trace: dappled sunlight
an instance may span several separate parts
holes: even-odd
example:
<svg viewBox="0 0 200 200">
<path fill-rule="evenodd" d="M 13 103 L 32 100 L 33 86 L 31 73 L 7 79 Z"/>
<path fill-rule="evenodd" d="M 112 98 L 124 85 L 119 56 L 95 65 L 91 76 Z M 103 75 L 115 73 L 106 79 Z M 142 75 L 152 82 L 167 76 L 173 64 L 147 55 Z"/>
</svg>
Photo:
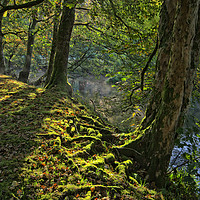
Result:
<svg viewBox="0 0 200 200">
<path fill-rule="evenodd" d="M 106 197 L 113 199 L 119 196 L 135 199 L 135 197 L 139 198 L 144 196 L 148 196 L 155 199 L 160 199 L 160 194 L 141 185 L 132 175 L 130 182 L 127 178 L 127 170 L 134 167 L 132 160 L 118 161 L 116 156 L 111 152 L 112 146 L 123 144 L 125 140 L 133 139 L 131 135 L 125 135 L 120 139 L 112 126 L 102 124 L 100 119 L 92 114 L 86 107 L 63 96 L 55 91 L 32 88 L 25 84 L 23 89 L 14 93 L 0 105 L 1 128 L 0 131 L 0 145 L 1 159 L 0 166 L 3 170 L 1 176 L 0 188 L 4 188 L 1 192 L 8 200 L 12 197 L 19 199 L 27 198 L 30 199 L 54 199 L 58 198 L 63 199 L 70 196 L 72 199 L 83 198 L 91 199 L 96 196 L 97 198 Z M 0 90 L 1 96 L 7 97 L 10 89 L 14 92 L 12 81 L 0 78 L 5 90 Z M 20 82 L 15 85 L 21 85 Z"/>
</svg>

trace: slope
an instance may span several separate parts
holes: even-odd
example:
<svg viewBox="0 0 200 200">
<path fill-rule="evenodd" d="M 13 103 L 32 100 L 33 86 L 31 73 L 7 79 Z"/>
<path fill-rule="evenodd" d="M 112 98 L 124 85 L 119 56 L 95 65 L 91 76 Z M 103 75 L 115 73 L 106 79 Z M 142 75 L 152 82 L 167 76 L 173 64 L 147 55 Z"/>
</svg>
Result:
<svg viewBox="0 0 200 200">
<path fill-rule="evenodd" d="M 126 134 L 119 133 L 117 129 L 108 124 L 104 125 L 100 118 L 96 116 L 89 110 L 74 99 L 70 99 L 63 94 L 58 92 L 54 89 L 48 90 L 34 87 L 12 79 L 8 76 L 0 75 L 0 199 L 96 199 L 164 199 L 162 195 L 153 190 L 148 189 L 140 179 L 134 172 L 134 161 L 121 158 L 117 153 L 110 150 L 115 146 L 124 143 L 127 138 Z"/>
</svg>

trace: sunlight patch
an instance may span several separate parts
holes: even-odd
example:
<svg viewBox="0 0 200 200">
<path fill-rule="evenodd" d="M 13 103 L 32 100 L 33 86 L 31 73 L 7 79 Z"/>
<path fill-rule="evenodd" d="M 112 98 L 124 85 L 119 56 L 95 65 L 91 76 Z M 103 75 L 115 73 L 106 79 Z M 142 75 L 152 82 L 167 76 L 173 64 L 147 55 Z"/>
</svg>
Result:
<svg viewBox="0 0 200 200">
<path fill-rule="evenodd" d="M 7 99 L 11 97 L 13 95 L 6 95 L 2 97 L 0 97 L 0 102 Z"/>
<path fill-rule="evenodd" d="M 37 95 L 38 94 L 33 93 L 29 93 L 28 97 L 31 99 L 35 99 Z"/>
<path fill-rule="evenodd" d="M 42 88 L 41 88 L 37 88 L 36 91 L 38 93 L 42 93 L 46 90 Z"/>
</svg>

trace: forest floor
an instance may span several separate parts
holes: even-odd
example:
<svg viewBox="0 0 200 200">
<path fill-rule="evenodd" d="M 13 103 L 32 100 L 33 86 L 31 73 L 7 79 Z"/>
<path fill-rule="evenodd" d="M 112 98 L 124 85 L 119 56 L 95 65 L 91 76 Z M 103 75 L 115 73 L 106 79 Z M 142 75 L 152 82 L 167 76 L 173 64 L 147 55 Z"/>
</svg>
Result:
<svg viewBox="0 0 200 200">
<path fill-rule="evenodd" d="M 119 130 L 104 122 L 90 110 L 73 99 L 69 99 L 66 95 L 54 90 L 46 90 L 41 88 L 37 88 L 12 79 L 8 76 L 0 75 L 0 199 L 4 200 L 25 199 L 83 199 L 88 200 L 93 199 L 95 200 L 102 199 L 106 200 L 111 199 L 164 199 L 163 195 L 155 190 L 151 190 L 134 171 L 134 161 L 129 159 L 122 159 L 112 148 L 123 144 L 127 141 L 134 138 L 134 135 L 120 133 Z"/>
</svg>

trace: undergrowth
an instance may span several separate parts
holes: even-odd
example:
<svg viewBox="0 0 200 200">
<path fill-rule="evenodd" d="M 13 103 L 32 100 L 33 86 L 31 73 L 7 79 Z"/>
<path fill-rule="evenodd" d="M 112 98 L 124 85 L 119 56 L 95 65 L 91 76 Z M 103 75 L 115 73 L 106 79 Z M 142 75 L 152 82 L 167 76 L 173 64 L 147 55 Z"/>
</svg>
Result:
<svg viewBox="0 0 200 200">
<path fill-rule="evenodd" d="M 103 199 L 165 199 L 161 193 L 147 187 L 143 181 L 134 172 L 134 161 L 130 159 L 119 159 L 118 155 L 112 152 L 112 147 L 122 144 L 127 140 L 126 135 L 120 134 L 117 129 L 108 124 L 102 124 L 101 119 L 94 115 L 84 106 L 72 99 L 67 98 L 64 94 L 58 93 L 55 89 L 47 90 L 33 87 L 15 80 L 10 79 L 10 77 L 1 75 L 0 78 L 0 199 L 56 199 L 60 200 L 65 199 L 96 199 L 94 200 Z M 135 136 L 129 136 L 130 139 Z"/>
</svg>

